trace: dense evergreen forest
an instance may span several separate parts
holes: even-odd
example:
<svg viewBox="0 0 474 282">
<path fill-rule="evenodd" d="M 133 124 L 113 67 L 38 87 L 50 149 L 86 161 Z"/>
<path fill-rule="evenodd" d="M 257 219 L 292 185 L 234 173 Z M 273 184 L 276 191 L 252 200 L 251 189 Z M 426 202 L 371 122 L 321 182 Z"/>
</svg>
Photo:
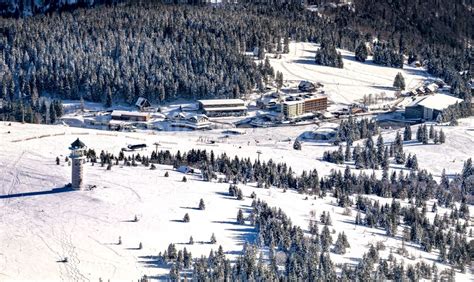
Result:
<svg viewBox="0 0 474 282">
<path fill-rule="evenodd" d="M 408 1 L 391 1 L 391 4 L 360 0 L 355 2 L 355 9 L 346 6 L 325 9 L 320 15 L 292 2 L 252 1 L 217 6 L 203 5 L 166 5 L 156 1 L 130 2 L 112 5 L 102 5 L 92 8 L 81 8 L 71 11 L 55 12 L 22 19 L 0 17 L 0 63 L 1 85 L 0 98 L 10 102 L 19 100 L 34 107 L 38 98 L 45 95 L 63 99 L 81 99 L 105 103 L 109 95 L 116 101 L 133 102 L 138 96 L 144 96 L 155 102 L 180 98 L 225 97 L 238 97 L 273 80 L 274 72 L 263 65 L 257 65 L 244 52 L 259 47 L 259 57 L 263 59 L 265 52 L 286 52 L 289 40 L 324 42 L 328 45 L 355 50 L 363 42 L 370 42 L 374 36 L 381 40 L 373 46 L 380 64 L 401 66 L 395 59 L 404 53 L 411 60 L 424 60 L 428 70 L 452 85 L 454 94 L 468 100 L 471 94 L 467 83 L 472 75 L 472 51 L 465 46 L 472 37 L 472 15 L 462 3 L 455 4 L 436 1 L 432 6 Z M 331 61 L 333 57 L 337 60 L 338 56 L 330 53 L 320 55 L 321 61 L 334 66 L 342 65 Z M 404 11 L 409 14 L 401 16 Z"/>
<path fill-rule="evenodd" d="M 48 93 L 63 99 L 84 99 L 94 101 L 105 101 L 108 93 L 112 93 L 114 99 L 132 102 L 139 96 L 144 96 L 155 102 L 183 97 L 189 98 L 238 96 L 253 89 L 267 74 L 263 66 L 259 68 L 253 61 L 241 53 L 257 47 L 271 51 L 277 48 L 287 35 L 292 34 L 299 40 L 309 40 L 316 35 L 316 27 L 302 28 L 306 19 L 284 18 L 278 20 L 272 15 L 258 15 L 257 9 L 243 16 L 243 8 L 229 9 L 215 9 L 210 7 L 176 6 L 156 4 L 134 5 L 100 6 L 93 9 L 79 9 L 72 12 L 33 17 L 24 20 L 2 19 L 1 23 L 3 32 L 0 43 L 2 50 L 0 63 L 2 74 L 2 98 L 12 100 L 20 98 L 30 100 L 33 104 L 39 96 Z"/>
</svg>

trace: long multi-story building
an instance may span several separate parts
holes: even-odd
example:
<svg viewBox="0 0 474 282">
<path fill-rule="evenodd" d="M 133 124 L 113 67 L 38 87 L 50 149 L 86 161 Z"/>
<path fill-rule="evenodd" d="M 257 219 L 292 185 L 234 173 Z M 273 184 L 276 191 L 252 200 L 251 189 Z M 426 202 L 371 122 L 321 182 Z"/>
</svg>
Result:
<svg viewBox="0 0 474 282">
<path fill-rule="evenodd" d="M 322 111 L 327 109 L 327 97 L 323 96 L 319 97 L 317 97 L 309 98 L 304 100 L 304 110 L 303 108 L 304 113 L 313 113 L 318 111 Z"/>
<path fill-rule="evenodd" d="M 311 97 L 307 98 L 299 97 L 295 98 L 295 100 L 288 101 L 284 101 L 282 104 L 281 111 L 284 117 L 288 119 L 294 118 L 308 113 L 314 113 L 319 111 L 323 111 L 327 109 L 327 97 L 323 96 L 318 97 Z"/>
</svg>

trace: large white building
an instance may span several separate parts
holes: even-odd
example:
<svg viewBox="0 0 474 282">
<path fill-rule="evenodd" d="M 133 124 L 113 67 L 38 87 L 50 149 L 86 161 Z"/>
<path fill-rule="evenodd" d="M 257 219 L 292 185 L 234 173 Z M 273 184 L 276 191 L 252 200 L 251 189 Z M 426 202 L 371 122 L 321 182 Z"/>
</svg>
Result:
<svg viewBox="0 0 474 282">
<path fill-rule="evenodd" d="M 209 117 L 230 116 L 239 116 L 246 115 L 247 111 L 247 107 L 245 103 L 242 99 L 208 99 L 206 100 L 198 100 L 199 108 L 202 112 L 204 114 Z"/>
<path fill-rule="evenodd" d="M 440 113 L 441 115 L 446 108 L 457 103 L 461 103 L 463 100 L 449 95 L 443 94 L 433 94 L 435 95 L 430 95 L 419 97 L 415 99 L 409 104 L 405 108 L 405 119 L 412 119 L 435 120 Z"/>
</svg>

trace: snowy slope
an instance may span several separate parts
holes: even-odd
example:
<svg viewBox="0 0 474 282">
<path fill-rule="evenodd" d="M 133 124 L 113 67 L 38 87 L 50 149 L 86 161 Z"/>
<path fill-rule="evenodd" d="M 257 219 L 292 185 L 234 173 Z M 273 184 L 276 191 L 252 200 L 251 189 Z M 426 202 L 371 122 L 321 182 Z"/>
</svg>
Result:
<svg viewBox="0 0 474 282">
<path fill-rule="evenodd" d="M 243 202 L 227 197 L 228 184 L 210 183 L 188 176 L 188 183 L 180 182 L 183 175 L 166 166 L 158 166 L 157 171 L 141 167 L 114 167 L 109 171 L 99 165 L 86 164 L 86 183 L 98 187 L 91 191 L 66 191 L 59 189 L 70 180 L 70 167 L 62 161 L 60 166 L 55 165 L 55 157 L 61 155 L 62 160 L 68 153 L 68 145 L 78 137 L 87 145 L 99 152 L 103 149 L 115 153 L 127 144 L 161 142 L 161 149 L 186 150 L 193 148 L 205 148 L 233 155 L 256 157 L 256 150 L 262 150 L 262 160 L 271 158 L 288 163 L 298 170 L 316 168 L 322 176 L 332 168 L 344 168 L 315 160 L 329 147 L 318 144 L 304 143 L 303 150 L 298 152 L 291 149 L 291 142 L 277 142 L 287 137 L 296 138 L 304 128 L 276 128 L 247 130 L 247 134 L 231 137 L 213 147 L 202 142 L 203 132 L 171 132 L 154 134 L 140 133 L 120 133 L 88 130 L 58 126 L 43 126 L 0 122 L 0 221 L 2 225 L 0 233 L 0 275 L 2 281 L 20 279 L 52 281 L 61 280 L 69 281 L 106 279 L 131 281 L 144 275 L 159 278 L 170 271 L 157 263 L 153 258 L 171 243 L 176 243 L 179 249 L 186 247 L 194 256 L 206 255 L 221 244 L 232 259 L 239 253 L 245 240 L 253 240 L 254 234 L 250 226 L 242 226 L 234 224 L 238 208 L 247 209 L 252 201 L 248 197 L 252 191 L 271 205 L 280 207 L 292 218 L 294 223 L 307 230 L 311 210 L 315 210 L 317 218 L 324 211 L 330 212 L 336 232 L 346 231 L 352 248 L 342 257 L 333 254 L 335 262 L 357 262 L 369 243 L 383 240 L 387 248 L 383 255 L 400 244 L 400 240 L 384 237 L 384 231 L 353 225 L 353 218 L 342 215 L 342 209 L 333 204 L 334 198 L 314 199 L 289 191 L 285 193 L 278 189 L 258 189 L 252 186 L 241 186 L 246 197 Z M 461 120 L 458 127 L 446 127 L 447 143 L 439 146 L 417 146 L 416 150 L 420 166 L 436 172 L 446 166 L 451 172 L 459 171 L 463 160 L 472 155 L 469 149 L 474 142 L 474 118 Z M 428 254 L 408 245 L 408 252 L 431 263 L 437 254 Z M 186 244 L 192 235 L 195 241 L 208 241 L 213 232 L 217 238 L 217 244 L 197 243 L 191 246 Z M 219 140 L 219 131 L 206 132 L 206 138 Z M 206 202 L 206 211 L 196 210 L 200 197 Z M 447 164 L 440 160 L 456 157 L 459 161 Z M 192 220 L 188 223 L 180 222 L 186 212 Z M 469 279 L 470 273 L 458 275 L 459 280 Z M 56 262 L 64 257 L 68 257 L 68 263 Z M 120 235 L 124 244 L 116 244 Z M 167 170 L 170 174 L 169 178 L 162 177 Z M 130 222 L 137 215 L 140 222 Z M 388 132 L 386 138 L 393 136 L 395 132 Z M 143 250 L 136 249 L 141 241 Z"/>
<path fill-rule="evenodd" d="M 404 69 L 392 68 L 373 64 L 370 56 L 364 64 L 355 60 L 354 53 L 344 50 L 338 50 L 342 54 L 344 65 L 344 69 L 316 65 L 314 61 L 316 52 L 319 48 L 319 44 L 311 43 L 290 42 L 290 54 L 283 54 L 281 59 L 270 59 L 270 62 L 275 70 L 282 72 L 285 80 L 291 80 L 298 81 L 305 80 L 322 83 L 325 91 L 328 95 L 330 99 L 336 103 L 350 104 L 358 101 L 366 95 L 379 95 L 383 92 L 386 97 L 393 97 L 395 92 L 393 85 L 394 78 L 398 72 L 402 73 L 405 79 L 407 91 L 423 85 L 424 80 L 431 78 L 429 74 L 422 69 L 405 65 Z"/>
</svg>

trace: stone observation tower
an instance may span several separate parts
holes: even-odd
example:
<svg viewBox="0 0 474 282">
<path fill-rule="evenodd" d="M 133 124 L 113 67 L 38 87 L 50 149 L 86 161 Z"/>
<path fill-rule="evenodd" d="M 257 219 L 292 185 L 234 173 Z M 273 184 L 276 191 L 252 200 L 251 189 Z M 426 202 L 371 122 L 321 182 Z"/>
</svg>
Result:
<svg viewBox="0 0 474 282">
<path fill-rule="evenodd" d="M 83 181 L 83 163 L 85 158 L 86 150 L 86 145 L 78 139 L 72 143 L 69 149 L 71 150 L 70 158 L 72 161 L 72 188 L 77 190 L 81 190 L 84 188 Z"/>
</svg>

